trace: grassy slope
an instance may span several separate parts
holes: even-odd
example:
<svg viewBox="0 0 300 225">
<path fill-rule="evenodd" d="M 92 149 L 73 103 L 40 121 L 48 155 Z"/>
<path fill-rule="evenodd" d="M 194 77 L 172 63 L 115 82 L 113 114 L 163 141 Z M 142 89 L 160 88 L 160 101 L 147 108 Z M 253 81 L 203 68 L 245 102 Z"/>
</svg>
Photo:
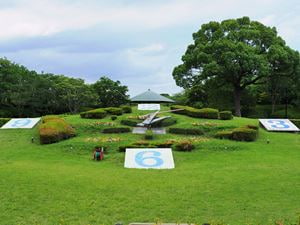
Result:
<svg viewBox="0 0 300 225">
<path fill-rule="evenodd" d="M 79 132 L 78 137 L 55 144 L 43 146 L 30 142 L 31 137 L 36 135 L 36 130 L 0 130 L 0 224 L 112 224 L 117 221 L 130 222 L 135 221 L 194 222 L 219 221 L 232 224 L 271 224 L 271 221 L 280 220 L 297 221 L 300 214 L 300 144 L 299 134 L 269 133 L 261 129 L 258 141 L 254 143 L 243 143 L 225 140 L 211 140 L 198 143 L 195 151 L 190 153 L 174 152 L 175 170 L 139 170 L 123 168 L 124 154 L 115 151 L 117 145 L 142 139 L 142 136 L 130 134 L 114 135 L 105 135 L 85 129 L 84 124 L 93 122 L 95 120 L 83 120 L 76 115 L 65 118 L 75 126 Z M 123 140 L 119 143 L 112 143 L 104 162 L 97 163 L 90 160 L 94 143 L 86 142 L 89 137 L 109 137 L 119 136 Z M 230 121 L 213 121 L 211 122 L 237 126 L 245 124 L 256 124 L 257 120 L 237 119 Z M 174 115 L 178 118 L 178 126 L 190 126 L 191 122 L 209 121 Z M 164 136 L 158 136 L 156 140 L 183 137 L 168 134 Z M 269 138 L 270 144 L 266 143 Z"/>
</svg>

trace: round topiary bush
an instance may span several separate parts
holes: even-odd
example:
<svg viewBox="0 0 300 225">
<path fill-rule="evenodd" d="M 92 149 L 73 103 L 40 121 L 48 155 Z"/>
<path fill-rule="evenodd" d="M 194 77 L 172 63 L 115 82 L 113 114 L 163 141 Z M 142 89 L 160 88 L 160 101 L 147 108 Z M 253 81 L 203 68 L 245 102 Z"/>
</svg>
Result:
<svg viewBox="0 0 300 225">
<path fill-rule="evenodd" d="M 230 111 L 221 111 L 219 114 L 220 119 L 223 120 L 229 120 L 233 119 L 232 112 Z"/>
</svg>

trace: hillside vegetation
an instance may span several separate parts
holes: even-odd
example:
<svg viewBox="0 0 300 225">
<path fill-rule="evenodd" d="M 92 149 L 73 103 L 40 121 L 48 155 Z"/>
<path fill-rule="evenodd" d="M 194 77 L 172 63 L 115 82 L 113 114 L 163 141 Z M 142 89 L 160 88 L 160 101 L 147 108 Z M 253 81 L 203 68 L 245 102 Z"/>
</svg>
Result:
<svg viewBox="0 0 300 225">
<path fill-rule="evenodd" d="M 134 109 L 133 113 L 120 115 L 113 121 L 109 115 L 102 119 L 84 119 L 77 115 L 60 115 L 76 129 L 76 137 L 53 144 L 40 145 L 37 128 L 28 130 L 0 130 L 0 224 L 113 224 L 120 221 L 125 224 L 136 221 L 143 222 L 192 222 L 200 224 L 206 222 L 228 224 L 273 224 L 277 221 L 281 221 L 285 224 L 297 224 L 300 214 L 300 142 L 299 135 L 294 133 L 270 133 L 260 128 L 258 139 L 254 142 L 241 142 L 213 138 L 209 133 L 202 135 L 179 135 L 167 133 L 166 135 L 154 135 L 154 139 L 147 142 L 188 139 L 196 146 L 191 152 L 173 151 L 175 163 L 175 170 L 141 170 L 124 168 L 124 153 L 119 151 L 119 146 L 145 140 L 143 135 L 127 133 L 117 134 L 105 134 L 101 132 L 104 128 L 123 126 L 120 121 L 146 113 Z M 169 127 L 192 128 L 202 124 L 211 124 L 232 129 L 248 125 L 259 125 L 256 119 L 235 118 L 231 120 L 219 120 L 192 118 L 185 115 L 166 113 L 176 119 L 177 123 Z M 96 145 L 106 146 L 105 160 L 101 162 L 91 161 L 93 149 Z M 30 143 L 33 136 L 35 143 Z"/>
</svg>

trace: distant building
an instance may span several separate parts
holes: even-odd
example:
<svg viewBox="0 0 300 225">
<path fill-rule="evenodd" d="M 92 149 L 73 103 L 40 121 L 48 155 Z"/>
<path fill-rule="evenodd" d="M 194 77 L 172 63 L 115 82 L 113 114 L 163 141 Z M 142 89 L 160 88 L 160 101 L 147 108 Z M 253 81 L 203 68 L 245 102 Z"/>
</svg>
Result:
<svg viewBox="0 0 300 225">
<path fill-rule="evenodd" d="M 173 100 L 163 96 L 154 92 L 149 89 L 148 90 L 148 91 L 142 93 L 130 99 L 132 101 L 130 102 L 143 103 L 173 103 L 176 101 L 173 101 Z"/>
</svg>

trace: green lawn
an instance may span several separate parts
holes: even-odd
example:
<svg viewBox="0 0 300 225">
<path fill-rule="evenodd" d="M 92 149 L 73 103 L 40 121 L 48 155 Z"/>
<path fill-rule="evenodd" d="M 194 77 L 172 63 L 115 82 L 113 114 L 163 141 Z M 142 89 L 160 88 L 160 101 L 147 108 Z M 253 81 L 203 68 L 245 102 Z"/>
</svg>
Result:
<svg viewBox="0 0 300 225">
<path fill-rule="evenodd" d="M 37 137 L 37 130 L 0 130 L 0 224 L 111 224 L 121 221 L 125 224 L 133 221 L 144 222 L 158 221 L 167 222 L 194 222 L 200 224 L 206 222 L 230 224 L 272 224 L 276 221 L 285 221 L 285 224 L 298 223 L 300 214 L 300 138 L 298 134 L 290 133 L 269 133 L 260 128 L 258 141 L 250 143 L 204 138 L 197 143 L 194 152 L 173 152 L 176 168 L 172 170 L 140 170 L 123 168 L 124 154 L 117 152 L 117 146 L 143 139 L 143 135 L 125 134 L 118 135 L 102 134 L 86 125 L 98 120 L 81 119 L 78 115 L 64 117 L 79 131 L 77 137 L 51 145 L 41 145 L 31 142 L 31 136 Z M 179 120 L 175 126 L 189 127 L 194 122 L 209 122 L 232 126 L 239 126 L 247 124 L 257 124 L 258 120 L 239 118 L 229 121 L 204 120 L 171 114 Z M 104 143 L 110 146 L 104 162 L 91 161 L 93 147 L 97 144 L 93 138 L 107 138 L 109 137 L 121 137 L 120 142 Z M 186 138 L 182 136 L 168 134 L 161 136 L 156 136 L 156 140 Z M 109 117 L 100 121 L 111 121 Z M 127 118 L 128 113 L 120 117 Z"/>
</svg>

